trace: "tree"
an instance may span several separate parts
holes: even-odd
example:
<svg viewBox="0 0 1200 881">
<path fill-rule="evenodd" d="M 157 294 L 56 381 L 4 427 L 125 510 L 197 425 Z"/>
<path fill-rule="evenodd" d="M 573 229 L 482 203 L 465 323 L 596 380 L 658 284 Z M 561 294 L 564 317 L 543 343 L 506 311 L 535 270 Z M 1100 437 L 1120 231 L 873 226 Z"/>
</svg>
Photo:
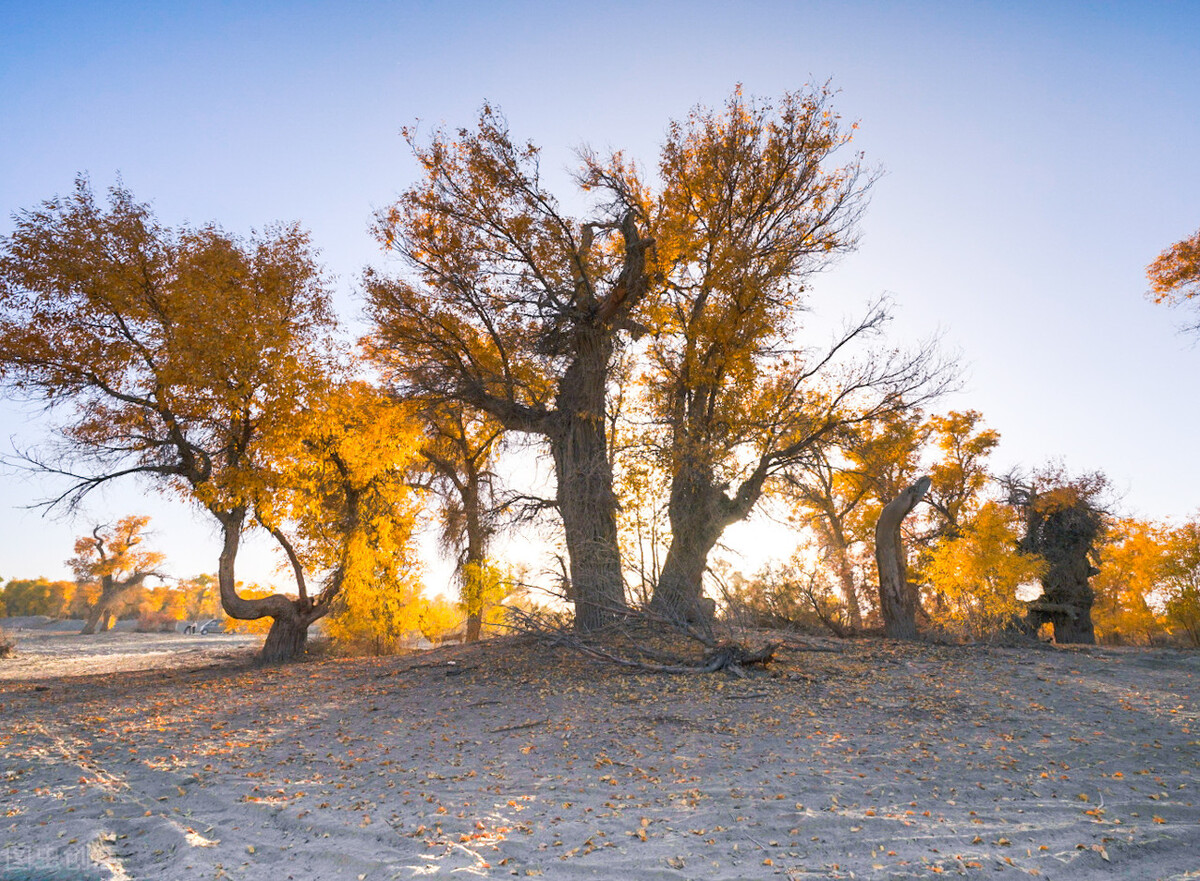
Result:
<svg viewBox="0 0 1200 881">
<path fill-rule="evenodd" d="M 857 631 L 863 628 L 864 620 L 856 574 L 860 567 L 856 563 L 854 548 L 861 543 L 853 528 L 855 509 L 868 498 L 870 485 L 860 472 L 834 464 L 836 450 L 816 449 L 801 466 L 791 470 L 788 476 L 792 497 L 800 513 L 800 520 L 813 529 L 827 565 L 836 576 L 845 608 L 849 629 Z"/>
<path fill-rule="evenodd" d="M 886 636 L 897 639 L 916 639 L 918 635 L 915 617 L 917 604 L 916 593 L 907 580 L 907 555 L 901 538 L 901 524 L 929 489 L 931 478 L 923 476 L 884 505 L 877 522 L 875 533 L 875 552 L 879 582 L 879 603 Z"/>
<path fill-rule="evenodd" d="M 983 503 L 977 513 L 931 550 L 923 568 L 931 588 L 937 592 L 941 600 L 937 607 L 935 623 L 973 638 L 984 639 L 992 637 L 1008 628 L 1025 608 L 1017 596 L 1017 586 L 1042 577 L 1047 564 L 1039 557 L 1016 551 L 1019 537 L 1012 509 L 994 501 Z"/>
<path fill-rule="evenodd" d="M 1168 533 L 1167 554 L 1163 583 L 1165 590 L 1165 609 L 1168 622 L 1184 631 L 1193 646 L 1200 648 L 1200 519 L 1193 518 Z"/>
<path fill-rule="evenodd" d="M 52 582 L 42 578 L 28 580 L 13 579 L 7 582 L 3 590 L 4 615 L 8 617 L 38 616 L 42 615 L 53 618 L 71 618 L 87 609 L 86 592 L 81 590 L 73 582 L 61 581 Z"/>
<path fill-rule="evenodd" d="M 412 545 L 417 508 L 410 485 L 422 439 L 419 426 L 408 408 L 397 404 L 378 389 L 358 380 L 330 385 L 290 427 L 291 431 L 271 449 L 269 480 L 254 505 L 255 518 L 276 538 L 291 564 L 298 590 L 291 626 L 271 629 L 266 646 L 277 637 L 281 657 L 303 652 L 310 624 L 332 612 L 331 635 L 344 641 L 375 640 L 375 651 L 393 650 L 401 632 L 397 615 L 419 592 L 419 565 Z M 322 575 L 320 590 L 310 595 L 309 577 L 317 572 Z"/>
<path fill-rule="evenodd" d="M 1150 644 L 1156 636 L 1166 635 L 1160 617 L 1151 606 L 1159 604 L 1157 598 L 1170 563 L 1170 530 L 1154 523 L 1132 518 L 1114 518 L 1109 524 L 1097 549 L 1100 570 L 1090 581 L 1096 597 L 1092 613 L 1097 636 L 1102 642 Z"/>
<path fill-rule="evenodd" d="M 1023 554 L 1037 554 L 1047 562 L 1041 580 L 1043 594 L 1028 604 L 1027 624 L 1034 631 L 1046 622 L 1053 624 L 1055 642 L 1094 644 L 1095 635 L 1091 612 L 1096 597 L 1088 580 L 1099 571 L 1092 563 L 1099 540 L 1105 528 L 1105 513 L 1099 502 L 1108 487 L 1107 477 L 1098 472 L 1072 478 L 1059 467 L 1046 467 L 1027 477 L 1015 474 L 1004 479 L 1010 490 L 1009 501 L 1021 511 L 1025 521 L 1025 533 L 1017 547 Z"/>
<path fill-rule="evenodd" d="M 216 617 L 222 614 L 217 578 L 211 574 L 201 574 L 179 584 L 178 589 L 184 596 L 182 610 L 183 616 L 187 621 L 195 622 Z"/>
<path fill-rule="evenodd" d="M 556 502 L 565 530 L 577 627 L 589 631 L 603 625 L 625 602 L 616 520 L 616 504 L 604 422 L 611 362 L 625 334 L 636 327 L 635 314 L 652 281 L 653 243 L 639 227 L 632 173 L 615 157 L 611 162 L 587 161 L 579 183 L 602 198 L 591 219 L 583 221 L 565 215 L 540 179 L 537 147 L 513 143 L 502 115 L 485 105 L 475 131 L 459 130 L 455 139 L 440 131 L 422 145 L 411 130 L 405 135 L 425 174 L 378 218 L 377 233 L 383 245 L 402 259 L 408 276 L 390 279 L 369 272 L 365 284 L 375 328 L 371 338 L 376 357 L 400 395 L 455 402 L 487 413 L 505 429 L 536 435 L 548 442 L 557 480 Z"/>
<path fill-rule="evenodd" d="M 491 467 L 503 429 L 492 419 L 474 414 L 459 406 L 444 404 L 430 407 L 425 413 L 426 439 L 420 455 L 428 467 L 428 479 L 422 484 L 439 498 L 442 523 L 442 546 L 453 554 L 462 604 L 467 616 L 465 641 L 478 642 L 487 601 L 495 578 L 488 564 L 488 545 L 494 532 L 499 508 L 494 496 L 494 474 Z"/>
<path fill-rule="evenodd" d="M 933 415 L 926 423 L 940 457 L 930 467 L 931 484 L 927 501 L 940 517 L 936 534 L 954 539 L 980 509 L 982 493 L 992 479 L 986 460 L 999 443 L 1000 435 L 993 429 L 981 427 L 982 415 L 977 411 L 952 411 L 944 416 Z"/>
<path fill-rule="evenodd" d="M 1149 292 L 1155 303 L 1166 303 L 1170 305 L 1177 305 L 1200 297 L 1200 229 L 1195 234 L 1174 244 L 1162 252 L 1147 268 L 1147 276 L 1151 287 Z M 1200 324 L 1192 326 L 1192 330 L 1200 330 Z"/>
<path fill-rule="evenodd" d="M 74 548 L 75 556 L 68 561 L 80 583 L 98 583 L 100 591 L 88 612 L 82 634 L 94 634 L 98 629 L 103 632 L 110 629 L 120 604 L 128 594 L 144 583 L 147 578 L 163 578 L 157 568 L 165 558 L 163 554 L 139 548 L 144 543 L 149 517 L 132 515 L 121 519 L 114 526 L 105 524 L 96 526 L 90 534 L 77 539 Z"/>
<path fill-rule="evenodd" d="M 263 493 L 266 452 L 304 410 L 312 394 L 326 384 L 337 349 L 329 294 L 306 234 L 295 225 L 274 227 L 244 240 L 214 227 L 167 229 L 121 185 L 110 189 L 107 209 L 97 204 L 86 178 L 78 178 L 73 194 L 16 214 L 13 233 L 0 241 L 0 382 L 13 391 L 50 406 L 61 415 L 58 449 L 29 458 L 35 467 L 71 478 L 69 488 L 49 503 L 75 503 L 93 489 L 120 477 L 139 476 L 201 505 L 220 522 L 223 537 L 217 576 L 223 608 L 234 619 L 273 618 L 273 633 L 264 646 L 264 659 L 282 659 L 295 646 L 303 602 L 280 594 L 250 600 L 238 595 L 234 567 L 242 533 Z"/>
<path fill-rule="evenodd" d="M 718 112 L 701 107 L 670 127 L 660 160 L 661 192 L 647 212 L 663 278 L 647 311 L 653 318 L 649 398 L 670 483 L 668 509 L 672 538 L 651 604 L 662 615 L 705 622 L 712 614 L 702 595 L 708 555 L 728 525 L 745 518 L 774 481 L 831 441 L 839 430 L 919 403 L 940 384 L 929 348 L 911 355 L 868 353 L 856 363 L 845 357 L 851 349 L 879 332 L 889 319 L 886 304 L 877 304 L 823 349 L 806 348 L 799 340 L 807 279 L 856 243 L 855 229 L 872 178 L 856 155 L 840 166 L 833 164 L 852 138 L 829 107 L 830 91 L 825 87 L 784 95 L 777 106 L 745 99 L 738 89 Z"/>
</svg>

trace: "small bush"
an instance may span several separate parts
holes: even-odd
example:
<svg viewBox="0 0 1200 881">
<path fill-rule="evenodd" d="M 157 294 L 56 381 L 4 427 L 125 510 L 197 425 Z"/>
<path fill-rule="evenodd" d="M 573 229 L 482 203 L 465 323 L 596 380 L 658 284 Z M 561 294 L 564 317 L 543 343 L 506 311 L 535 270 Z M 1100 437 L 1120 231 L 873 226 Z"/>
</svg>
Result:
<svg viewBox="0 0 1200 881">
<path fill-rule="evenodd" d="M 16 644 L 14 639 L 8 635 L 4 629 L 0 627 L 0 659 L 6 658 L 15 655 L 16 651 Z"/>
</svg>

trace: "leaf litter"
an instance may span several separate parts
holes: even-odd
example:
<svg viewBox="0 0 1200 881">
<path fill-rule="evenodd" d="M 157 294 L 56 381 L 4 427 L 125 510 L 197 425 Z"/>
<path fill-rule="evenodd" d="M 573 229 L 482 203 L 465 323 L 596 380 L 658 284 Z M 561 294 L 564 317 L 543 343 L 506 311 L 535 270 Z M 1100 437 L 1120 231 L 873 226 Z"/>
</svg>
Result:
<svg viewBox="0 0 1200 881">
<path fill-rule="evenodd" d="M 78 866 L 81 854 L 98 853 L 95 870 L 137 878 L 399 878 L 437 876 L 592 878 L 917 878 L 1003 871 L 1045 877 L 1183 878 L 1195 870 L 1200 837 L 1198 655 L 1164 650 L 952 647 L 854 639 L 816 652 L 785 645 L 769 666 L 746 676 L 650 673 L 603 663 L 564 649 L 513 638 L 407 657 L 327 660 L 266 669 L 239 665 L 0 684 L 3 813 L 0 817 L 0 859 Z"/>
</svg>

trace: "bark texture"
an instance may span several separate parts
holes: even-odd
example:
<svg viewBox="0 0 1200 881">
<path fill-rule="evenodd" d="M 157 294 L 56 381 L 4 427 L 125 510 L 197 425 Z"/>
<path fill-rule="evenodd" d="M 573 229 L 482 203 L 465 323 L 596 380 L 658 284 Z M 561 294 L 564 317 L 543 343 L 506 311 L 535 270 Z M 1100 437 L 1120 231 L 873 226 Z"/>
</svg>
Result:
<svg viewBox="0 0 1200 881">
<path fill-rule="evenodd" d="M 1049 507 L 1034 503 L 1027 507 L 1027 533 L 1021 544 L 1021 552 L 1039 554 L 1047 561 L 1048 569 L 1042 579 L 1043 594 L 1028 605 L 1027 628 L 1035 632 L 1044 623 L 1052 623 L 1055 643 L 1094 644 L 1096 640 L 1091 613 L 1096 598 L 1088 580 L 1100 571 L 1091 565 L 1089 558 L 1102 527 L 1102 516 L 1081 499 L 1070 505 Z"/>
<path fill-rule="evenodd" d="M 564 527 L 570 567 L 570 597 L 575 604 L 575 629 L 586 632 L 601 628 L 625 607 L 624 582 L 619 551 L 616 511 L 617 505 L 608 453 L 605 420 L 608 365 L 613 351 L 612 335 L 606 330 L 580 334 L 576 357 L 565 372 L 559 387 L 555 427 L 550 436 L 557 481 L 556 499 Z"/>
<path fill-rule="evenodd" d="M 892 638 L 915 640 L 918 636 L 915 618 L 916 604 L 914 593 L 907 580 L 907 566 L 901 531 L 902 522 L 926 493 L 931 485 L 931 478 L 925 475 L 906 489 L 884 507 L 877 522 L 875 534 L 875 552 L 878 569 L 880 606 L 886 635 Z"/>
<path fill-rule="evenodd" d="M 732 516 L 726 495 L 716 486 L 710 474 L 699 468 L 680 468 L 672 481 L 668 510 L 672 539 L 651 602 L 651 610 L 665 617 L 704 627 L 711 625 L 715 611 L 715 604 L 703 596 L 703 577 L 707 567 L 707 558 Z"/>
</svg>

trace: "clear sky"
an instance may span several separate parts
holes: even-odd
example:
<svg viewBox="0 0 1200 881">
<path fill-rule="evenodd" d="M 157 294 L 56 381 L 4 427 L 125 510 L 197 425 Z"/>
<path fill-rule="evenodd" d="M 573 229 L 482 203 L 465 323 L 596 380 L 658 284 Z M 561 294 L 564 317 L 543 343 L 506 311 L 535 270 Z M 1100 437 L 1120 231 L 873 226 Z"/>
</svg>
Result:
<svg viewBox="0 0 1200 881">
<path fill-rule="evenodd" d="M 1060 456 L 1073 470 L 1104 469 L 1122 494 L 1124 511 L 1150 517 L 1185 516 L 1200 508 L 1200 471 L 1195 464 L 1200 348 L 1175 330 L 1183 316 L 1145 301 L 1144 267 L 1161 249 L 1200 227 L 1200 4 L 1192 2 L 981 2 L 544 2 L 72 2 L 0 0 L 0 233 L 11 229 L 10 213 L 70 189 L 75 173 L 88 172 L 99 190 L 120 177 L 168 223 L 211 221 L 241 233 L 276 220 L 298 220 L 313 231 L 348 318 L 357 318 L 356 279 L 365 265 L 382 261 L 368 230 L 369 218 L 412 180 L 414 171 L 398 132 L 403 124 L 469 126 L 484 99 L 503 108 L 515 135 L 543 145 L 545 166 L 564 181 L 576 145 L 619 148 L 651 167 L 668 121 L 698 102 L 718 105 L 737 82 L 761 97 L 831 78 L 842 116 L 862 122 L 857 145 L 887 172 L 875 187 L 859 250 L 815 282 L 814 301 L 826 313 L 854 313 L 864 301 L 887 290 L 900 308 L 895 333 L 902 342 L 940 331 L 965 364 L 966 387 L 944 407 L 979 409 L 1003 437 L 996 465 L 1035 464 Z M 140 486 L 96 497 L 76 520 L 48 520 L 23 508 L 52 489 L 44 481 L 0 474 L 0 577 L 66 577 L 73 536 L 127 513 L 149 512 L 175 575 L 214 571 L 219 542 L 206 520 Z M 44 424 L 31 413 L 0 401 L 0 440 L 36 444 Z M 268 578 L 270 563 L 260 548 L 241 570 L 250 579 Z"/>
</svg>

